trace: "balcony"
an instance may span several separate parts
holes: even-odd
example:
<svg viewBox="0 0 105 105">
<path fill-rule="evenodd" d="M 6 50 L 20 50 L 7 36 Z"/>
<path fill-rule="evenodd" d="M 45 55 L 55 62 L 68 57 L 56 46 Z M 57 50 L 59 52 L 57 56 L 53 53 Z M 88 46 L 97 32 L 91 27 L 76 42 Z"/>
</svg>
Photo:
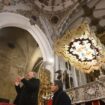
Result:
<svg viewBox="0 0 105 105">
<path fill-rule="evenodd" d="M 67 92 L 70 97 L 71 97 L 72 103 L 73 104 L 83 103 L 86 102 L 90 101 L 99 100 L 99 99 L 104 100 L 105 98 L 105 76 L 102 77 L 95 81 L 90 83 L 88 83 L 85 85 L 71 89 L 68 89 Z"/>
</svg>

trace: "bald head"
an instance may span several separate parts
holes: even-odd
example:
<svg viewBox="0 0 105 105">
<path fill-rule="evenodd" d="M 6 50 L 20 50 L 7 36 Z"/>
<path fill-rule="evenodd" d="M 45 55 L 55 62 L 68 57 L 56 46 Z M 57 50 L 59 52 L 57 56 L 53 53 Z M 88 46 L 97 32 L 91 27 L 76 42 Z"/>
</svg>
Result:
<svg viewBox="0 0 105 105">
<path fill-rule="evenodd" d="M 29 79 L 33 78 L 37 76 L 37 73 L 32 71 L 31 71 L 27 73 L 27 78 Z"/>
</svg>

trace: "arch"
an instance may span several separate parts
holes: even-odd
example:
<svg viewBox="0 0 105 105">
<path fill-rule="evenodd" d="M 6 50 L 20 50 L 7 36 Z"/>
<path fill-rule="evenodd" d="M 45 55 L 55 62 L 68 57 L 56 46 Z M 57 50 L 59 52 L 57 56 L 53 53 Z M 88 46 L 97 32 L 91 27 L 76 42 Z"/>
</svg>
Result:
<svg viewBox="0 0 105 105">
<path fill-rule="evenodd" d="M 8 27 L 10 26 L 14 26 L 25 30 L 29 32 L 37 42 L 41 50 L 44 61 L 51 62 L 52 62 L 54 58 L 53 55 L 53 51 L 47 38 L 43 31 L 37 26 L 39 25 L 34 24 L 36 25 L 31 25 L 30 22 L 31 21 L 27 18 L 21 15 L 15 13 L 3 12 L 4 13 L 0 13 L 0 28 Z"/>
<path fill-rule="evenodd" d="M 37 26 L 39 25 L 34 24 L 36 25 L 31 25 L 30 22 L 30 20 L 24 16 L 23 16 L 19 14 L 7 12 L 3 12 L 1 13 L 0 14 L 0 28 L 9 27 L 11 26 L 16 27 L 23 29 L 27 31 L 31 34 L 38 44 L 40 48 L 43 58 L 44 62 L 45 62 L 47 63 L 46 68 L 48 68 L 50 70 L 51 74 L 51 78 L 53 81 L 54 75 L 53 69 L 54 61 L 54 56 L 53 51 L 50 45 L 50 43 L 47 38 L 43 31 Z"/>
</svg>

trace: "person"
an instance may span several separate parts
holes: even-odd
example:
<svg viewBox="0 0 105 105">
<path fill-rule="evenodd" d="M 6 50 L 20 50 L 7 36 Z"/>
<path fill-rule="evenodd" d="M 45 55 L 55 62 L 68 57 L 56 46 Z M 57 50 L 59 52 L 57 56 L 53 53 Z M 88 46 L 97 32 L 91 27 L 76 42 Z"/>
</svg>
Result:
<svg viewBox="0 0 105 105">
<path fill-rule="evenodd" d="M 15 99 L 13 103 L 16 105 L 19 105 L 19 99 L 21 91 L 21 89 L 19 85 L 20 85 L 20 82 L 17 77 L 15 81 L 15 86 L 16 92 L 17 94 Z"/>
<path fill-rule="evenodd" d="M 20 77 L 16 78 L 15 85 L 16 90 L 17 94 L 16 99 L 15 97 L 14 104 L 17 105 L 38 105 L 38 95 L 40 84 L 40 80 L 36 78 L 36 74 L 37 75 L 35 72 L 31 71 L 27 73 L 27 78 L 23 77 Z M 23 84 L 21 87 L 21 82 Z"/>
<path fill-rule="evenodd" d="M 54 94 L 53 98 L 52 99 L 52 105 L 71 105 L 71 101 L 69 97 L 66 93 L 66 92 L 63 91 L 63 85 L 61 81 L 62 80 L 55 80 L 53 84 L 51 86 L 51 90 Z"/>
</svg>

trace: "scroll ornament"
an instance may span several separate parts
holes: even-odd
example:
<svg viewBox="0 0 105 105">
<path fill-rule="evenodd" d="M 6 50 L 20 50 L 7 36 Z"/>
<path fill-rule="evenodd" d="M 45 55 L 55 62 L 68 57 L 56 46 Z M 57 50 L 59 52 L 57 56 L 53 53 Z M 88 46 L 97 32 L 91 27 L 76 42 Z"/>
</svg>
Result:
<svg viewBox="0 0 105 105">
<path fill-rule="evenodd" d="M 56 53 L 60 56 L 64 56 L 63 57 L 65 60 L 70 62 L 70 64 L 77 68 L 77 69 L 82 71 L 86 73 L 90 73 L 92 71 L 96 70 L 100 70 L 101 67 L 105 65 L 105 48 L 104 46 L 96 36 L 94 32 L 92 31 L 87 23 L 84 23 L 82 24 L 78 27 L 72 30 L 67 31 L 63 36 L 63 37 L 57 40 L 54 45 L 54 49 Z"/>
</svg>

